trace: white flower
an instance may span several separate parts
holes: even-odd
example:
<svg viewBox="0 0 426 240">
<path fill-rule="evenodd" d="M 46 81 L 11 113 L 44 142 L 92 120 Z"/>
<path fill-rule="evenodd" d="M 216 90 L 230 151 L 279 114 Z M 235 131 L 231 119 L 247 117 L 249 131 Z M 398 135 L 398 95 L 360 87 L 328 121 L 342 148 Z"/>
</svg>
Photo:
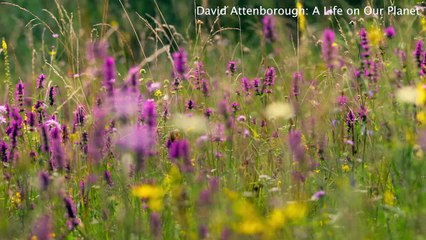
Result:
<svg viewBox="0 0 426 240">
<path fill-rule="evenodd" d="M 293 108 L 289 103 L 279 102 L 274 102 L 276 103 L 272 103 L 266 107 L 266 111 L 265 112 L 266 116 L 269 120 L 281 118 L 287 120 L 293 117 L 294 116 L 294 112 Z"/>
<path fill-rule="evenodd" d="M 399 89 L 398 90 L 396 93 L 396 98 L 397 96 L 398 101 L 405 103 L 410 103 L 415 104 L 416 102 L 417 96 L 418 94 L 416 88 L 411 86 L 407 86 Z"/>
<path fill-rule="evenodd" d="M 180 129 L 185 132 L 202 133 L 206 133 L 208 130 L 208 125 L 206 120 L 204 117 L 195 115 L 190 116 L 181 114 L 178 114 L 173 118 L 172 125 L 177 128 Z"/>
</svg>

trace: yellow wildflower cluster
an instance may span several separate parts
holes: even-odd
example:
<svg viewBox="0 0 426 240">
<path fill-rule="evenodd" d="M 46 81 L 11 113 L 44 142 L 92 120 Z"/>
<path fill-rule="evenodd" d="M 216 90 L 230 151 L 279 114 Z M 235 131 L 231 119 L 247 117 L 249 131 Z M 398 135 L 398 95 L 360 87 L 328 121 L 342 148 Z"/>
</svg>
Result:
<svg viewBox="0 0 426 240">
<path fill-rule="evenodd" d="M 225 190 L 229 199 L 233 200 L 233 211 L 238 220 L 234 225 L 234 230 L 240 234 L 249 235 L 257 235 L 265 237 L 267 239 L 272 239 L 276 231 L 284 227 L 286 223 L 295 223 L 305 218 L 307 213 L 307 208 L 306 204 L 299 202 L 291 202 L 282 207 L 274 208 L 268 216 L 264 217 L 258 213 L 254 205 L 234 192 L 229 190 Z"/>
<path fill-rule="evenodd" d="M 137 197 L 148 201 L 148 206 L 151 210 L 155 211 L 159 211 L 162 209 L 163 205 L 163 196 L 165 195 L 164 191 L 161 187 L 147 184 L 143 184 L 138 186 L 137 186 L 132 189 L 132 194 Z"/>
<path fill-rule="evenodd" d="M 343 172 L 349 172 L 351 168 L 350 167 L 348 164 L 344 164 L 344 166 L 343 164 L 341 168 Z"/>
<path fill-rule="evenodd" d="M 381 28 L 377 26 L 374 26 L 370 28 L 368 32 L 368 37 L 372 45 L 377 47 L 378 46 L 383 42 L 384 38 L 384 34 Z"/>
<path fill-rule="evenodd" d="M 8 47 L 6 42 L 4 38 L 2 40 L 2 48 L 5 52 L 6 51 Z"/>
<path fill-rule="evenodd" d="M 305 32 L 306 28 L 306 18 L 303 14 L 299 14 L 302 12 L 303 8 L 302 2 L 298 1 L 296 3 L 296 8 L 297 8 L 299 13 L 297 18 L 298 20 L 298 25 L 301 33 Z"/>
<path fill-rule="evenodd" d="M 20 205 L 22 201 L 21 197 L 21 193 L 20 192 L 16 192 L 15 194 L 10 197 L 10 199 L 12 206 L 20 206 Z"/>
</svg>

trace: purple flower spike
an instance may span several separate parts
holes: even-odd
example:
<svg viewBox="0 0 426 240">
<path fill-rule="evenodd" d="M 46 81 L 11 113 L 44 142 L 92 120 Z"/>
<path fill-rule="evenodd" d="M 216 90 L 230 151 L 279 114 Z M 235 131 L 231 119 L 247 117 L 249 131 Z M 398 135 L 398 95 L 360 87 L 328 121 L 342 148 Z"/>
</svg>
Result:
<svg viewBox="0 0 426 240">
<path fill-rule="evenodd" d="M 8 157 L 7 153 L 8 147 L 7 143 L 4 141 L 0 141 L 0 160 L 3 162 L 8 162 Z"/>
<path fill-rule="evenodd" d="M 227 71 L 230 75 L 234 75 L 234 74 L 237 70 L 237 66 L 235 61 L 229 61 L 227 67 Z"/>
<path fill-rule="evenodd" d="M 21 112 L 25 111 L 24 110 L 23 108 L 24 92 L 24 88 L 25 88 L 23 83 L 21 82 L 23 81 L 19 81 L 19 82 L 16 86 L 15 98 L 19 105 L 20 111 Z"/>
<path fill-rule="evenodd" d="M 51 86 L 49 89 L 49 105 L 52 106 L 55 104 L 56 96 L 56 88 L 55 86 Z"/>
<path fill-rule="evenodd" d="M 40 74 L 37 79 L 36 82 L 36 88 L 38 89 L 42 89 L 44 88 L 44 84 L 46 77 L 44 74 Z"/>
<path fill-rule="evenodd" d="M 300 94 L 300 85 L 303 80 L 303 75 L 301 73 L 297 72 L 293 74 L 293 77 L 291 87 L 292 92 L 291 92 L 294 97 L 298 98 L 298 97 Z"/>
<path fill-rule="evenodd" d="M 48 172 L 43 171 L 41 172 L 40 172 L 38 176 L 39 176 L 40 187 L 42 191 L 46 191 L 48 188 L 50 181 L 50 177 Z"/>
<path fill-rule="evenodd" d="M 73 219 L 77 217 L 76 208 L 76 207 L 72 198 L 68 197 L 64 197 L 65 209 L 66 207 L 67 213 L 69 218 Z"/>
<path fill-rule="evenodd" d="M 143 114 L 143 118 L 145 122 L 151 129 L 156 127 L 157 121 L 156 123 L 157 116 L 155 103 L 153 99 L 148 99 L 150 100 L 146 100 L 144 104 Z"/>
<path fill-rule="evenodd" d="M 108 57 L 105 59 L 104 68 L 104 76 L 103 85 L 106 89 L 106 90 L 110 97 L 111 96 L 114 94 L 114 84 L 116 80 L 116 76 L 115 61 L 113 57 Z"/>
<path fill-rule="evenodd" d="M 111 174 L 109 170 L 105 170 L 104 175 L 105 180 L 109 186 L 113 186 L 113 183 Z"/>
<path fill-rule="evenodd" d="M 263 28 L 263 32 L 264 36 L 267 41 L 272 43 L 273 42 L 276 40 L 275 25 L 275 20 L 273 16 L 272 16 L 266 15 L 268 16 L 264 16 L 262 20 Z"/>
<path fill-rule="evenodd" d="M 176 78 L 185 79 L 185 74 L 187 70 L 187 65 L 186 67 L 187 61 L 187 55 L 186 51 L 182 48 L 179 48 L 177 52 L 175 52 L 172 54 L 174 70 L 174 77 Z"/>
<path fill-rule="evenodd" d="M 248 95 L 250 90 L 252 87 L 251 83 L 247 77 L 243 77 L 241 80 L 241 83 L 243 91 L 247 93 L 245 94 Z"/>
<path fill-rule="evenodd" d="M 337 48 L 334 45 L 335 40 L 335 36 L 334 32 L 330 29 L 325 29 L 323 34 L 322 43 L 322 51 L 323 59 L 326 63 L 328 68 L 330 69 L 334 69 L 335 67 L 335 61 Z"/>
<path fill-rule="evenodd" d="M 64 151 L 62 146 L 61 143 L 61 137 L 60 128 L 56 127 L 51 130 L 50 142 L 51 150 L 51 159 L 52 163 L 60 169 L 64 169 L 66 164 L 65 161 Z"/>
<path fill-rule="evenodd" d="M 420 69 L 422 69 L 423 61 L 423 41 L 420 40 L 416 42 L 416 47 L 414 53 L 413 53 L 416 59 L 417 67 Z"/>
<path fill-rule="evenodd" d="M 48 215 L 43 215 L 37 219 L 33 227 L 32 232 L 33 237 L 34 237 L 39 240 L 48 240 L 53 239 L 52 236 L 53 229 L 52 228 L 51 221 L 51 217 Z"/>
<path fill-rule="evenodd" d="M 155 238 L 156 239 L 161 239 L 161 235 L 162 229 L 161 219 L 160 215 L 156 212 L 152 212 L 150 216 L 150 223 L 151 233 Z"/>
<path fill-rule="evenodd" d="M 83 106 L 78 106 L 76 111 L 74 113 L 74 127 L 79 126 L 83 127 L 85 123 L 86 113 L 85 115 L 85 110 Z"/>
<path fill-rule="evenodd" d="M 132 92 L 137 93 L 139 92 L 139 77 L 140 79 L 139 72 L 139 68 L 135 67 L 132 68 L 131 67 L 128 73 L 128 83 L 130 87 Z"/>
<path fill-rule="evenodd" d="M 189 142 L 186 140 L 177 140 L 173 142 L 172 142 L 171 146 L 169 150 L 169 155 L 172 160 L 176 161 L 180 159 L 183 161 L 182 164 L 179 164 L 182 171 L 187 172 L 192 172 L 193 168 L 192 163 L 190 157 L 190 149 Z"/>
</svg>

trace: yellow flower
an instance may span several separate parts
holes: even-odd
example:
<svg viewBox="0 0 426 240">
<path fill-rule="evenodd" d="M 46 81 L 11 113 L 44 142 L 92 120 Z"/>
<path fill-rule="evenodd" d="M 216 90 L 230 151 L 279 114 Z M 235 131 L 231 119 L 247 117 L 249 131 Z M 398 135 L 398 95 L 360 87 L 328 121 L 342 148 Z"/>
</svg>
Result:
<svg viewBox="0 0 426 240">
<path fill-rule="evenodd" d="M 305 218 L 305 217 L 307 213 L 307 207 L 305 204 L 298 202 L 291 202 L 285 207 L 284 212 L 285 215 L 287 219 L 295 221 Z"/>
<path fill-rule="evenodd" d="M 348 164 L 345 164 L 341 167 L 344 172 L 349 172 L 351 168 L 350 167 Z"/>
<path fill-rule="evenodd" d="M 421 83 L 417 85 L 417 92 L 416 105 L 421 106 L 425 104 L 426 102 L 426 85 L 422 83 Z"/>
<path fill-rule="evenodd" d="M 306 30 L 306 19 L 304 15 L 302 14 L 301 14 L 303 7 L 302 3 L 298 1 L 297 0 L 296 7 L 297 8 L 299 12 L 298 17 L 298 23 L 300 31 L 303 32 Z"/>
<path fill-rule="evenodd" d="M 154 211 L 160 211 L 163 207 L 163 201 L 162 199 L 165 193 L 162 187 L 154 186 L 155 185 L 142 184 L 144 185 L 137 186 L 132 189 L 132 194 L 137 197 L 139 198 L 148 200 L 147 202 L 150 209 Z"/>
<path fill-rule="evenodd" d="M 160 91 L 159 89 L 155 91 L 154 96 L 157 97 L 162 97 L 162 94 L 161 89 Z"/>
<path fill-rule="evenodd" d="M 395 198 L 393 194 L 390 190 L 386 190 L 384 193 L 383 197 L 383 201 L 385 205 L 392 206 L 396 205 L 395 204 Z"/>
<path fill-rule="evenodd" d="M 19 206 L 21 204 L 22 200 L 21 201 L 21 196 L 20 192 L 16 192 L 14 196 L 13 194 L 11 197 L 11 203 L 14 205 Z"/>
<path fill-rule="evenodd" d="M 264 228 L 264 227 L 261 221 L 257 220 L 249 219 L 250 220 L 245 220 L 241 223 L 236 226 L 236 230 L 241 233 L 243 234 L 250 235 L 258 234 L 262 232 Z"/>
<path fill-rule="evenodd" d="M 7 50 L 8 47 L 6 42 L 4 38 L 2 40 L 2 48 L 4 51 L 8 51 Z"/>
<path fill-rule="evenodd" d="M 274 209 L 271 214 L 268 220 L 268 225 L 272 228 L 274 229 L 282 227 L 285 223 L 285 218 L 284 211 L 281 209 Z"/>
<path fill-rule="evenodd" d="M 422 29 L 422 31 L 426 31 L 426 18 L 424 17 L 422 17 L 420 21 Z"/>
<path fill-rule="evenodd" d="M 155 186 L 146 184 L 142 184 L 144 185 L 137 186 L 132 189 L 132 194 L 137 197 L 146 199 L 157 198 L 161 198 L 164 194 L 163 188 Z"/>
<path fill-rule="evenodd" d="M 373 46 L 377 46 L 383 41 L 384 37 L 384 35 L 380 27 L 374 26 L 376 27 L 372 27 L 369 31 L 369 37 L 370 41 Z"/>
<path fill-rule="evenodd" d="M 423 125 L 426 124 L 426 113 L 423 111 L 419 112 L 418 112 L 416 117 L 418 122 Z"/>
</svg>

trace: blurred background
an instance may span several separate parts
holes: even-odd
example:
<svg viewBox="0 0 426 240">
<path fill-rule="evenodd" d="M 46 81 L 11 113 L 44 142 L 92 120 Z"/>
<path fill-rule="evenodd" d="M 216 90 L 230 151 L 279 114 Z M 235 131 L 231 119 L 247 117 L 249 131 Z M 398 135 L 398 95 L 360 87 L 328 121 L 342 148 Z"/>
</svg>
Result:
<svg viewBox="0 0 426 240">
<path fill-rule="evenodd" d="M 87 41 L 101 38 L 105 36 L 111 28 L 116 28 L 117 34 L 108 34 L 108 41 L 112 50 L 126 58 L 129 66 L 139 61 L 154 52 L 156 48 L 150 41 L 155 41 L 154 31 L 148 28 L 147 24 L 154 26 L 167 23 L 173 26 L 172 30 L 168 29 L 161 38 L 167 43 L 171 36 L 176 37 L 171 45 L 173 51 L 185 41 L 190 41 L 196 38 L 194 15 L 194 4 L 212 7 L 227 5 L 234 6 L 256 7 L 261 5 L 265 7 L 295 7 L 296 1 L 268 0 L 247 0 L 243 1 L 217 0 L 213 1 L 205 0 L 186 0 L 182 1 L 166 0 L 96 0 L 92 1 L 84 0 L 14 0 L 0 5 L 0 37 L 4 37 L 9 44 L 9 54 L 13 63 L 12 72 L 29 70 L 33 52 L 42 49 L 41 45 L 55 47 L 59 49 L 55 57 L 63 60 L 69 57 L 69 53 L 62 54 L 60 45 L 78 46 L 84 48 Z M 261 16 L 243 16 L 239 19 L 235 16 L 223 16 L 215 23 L 215 17 L 201 17 L 205 29 L 209 29 L 212 24 L 226 28 L 241 28 L 241 37 L 238 30 L 223 31 L 227 39 L 239 41 L 240 36 L 247 48 L 258 46 L 261 36 L 255 31 L 259 29 Z M 320 0 L 322 1 L 307 0 L 300 2 L 308 8 L 337 5 L 343 8 L 364 6 L 369 3 L 378 7 L 391 4 L 391 0 L 369 1 Z M 291 17 L 279 17 L 280 25 L 285 26 L 284 33 L 290 36 L 296 31 L 296 19 Z M 307 20 L 310 27 L 322 28 L 331 24 L 329 20 L 322 16 L 308 16 Z M 413 6 L 418 2 L 412 1 L 392 1 L 396 4 Z M 58 33 L 59 41 L 51 36 Z M 144 51 L 134 51 L 142 46 Z M 72 34 L 75 39 L 69 39 Z M 80 40 L 75 44 L 74 40 Z M 50 26 L 50 30 L 45 27 Z"/>
</svg>

